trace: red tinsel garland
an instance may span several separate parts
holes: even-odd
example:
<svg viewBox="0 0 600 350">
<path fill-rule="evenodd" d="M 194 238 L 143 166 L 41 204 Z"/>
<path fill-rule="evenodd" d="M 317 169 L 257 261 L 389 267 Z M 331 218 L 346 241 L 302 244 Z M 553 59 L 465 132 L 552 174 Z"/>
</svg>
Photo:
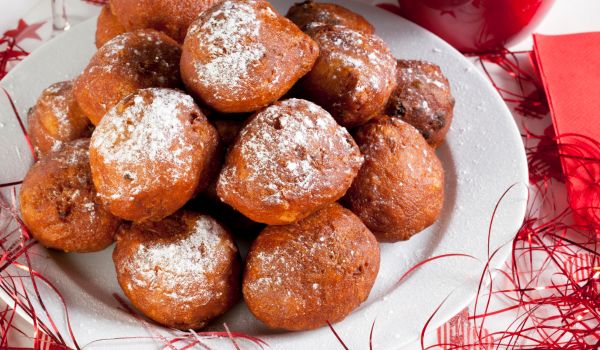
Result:
<svg viewBox="0 0 600 350">
<path fill-rule="evenodd" d="M 28 52 L 19 45 L 23 40 L 29 38 L 39 40 L 41 40 L 36 31 L 46 22 L 41 22 L 28 25 L 24 20 L 20 19 L 17 28 L 6 31 L 0 39 L 0 79 L 2 79 L 7 73 L 10 68 L 9 64 L 20 61 L 29 54 Z"/>
<path fill-rule="evenodd" d="M 528 131 L 524 134 L 531 183 L 534 195 L 530 200 L 530 209 L 512 244 L 512 256 L 505 268 L 498 271 L 497 278 L 486 287 L 482 284 L 477 294 L 475 308 L 470 316 L 465 311 L 438 330 L 438 343 L 424 348 L 463 349 L 600 349 L 600 269 L 598 248 L 600 228 L 599 212 L 600 208 L 600 145 L 597 141 L 577 135 L 555 135 L 550 125 L 541 136 Z M 485 73 L 506 102 L 513 105 L 515 110 L 524 116 L 537 119 L 547 116 L 549 110 L 544 93 L 534 73 L 522 68 L 516 55 L 530 55 L 529 52 L 512 53 L 505 50 L 498 53 L 479 56 L 479 61 Z M 491 318 L 506 314 L 515 315 L 519 317 L 506 329 L 489 333 L 484 324 Z M 503 87 L 494 80 L 489 68 L 490 64 L 496 65 L 513 80 L 516 90 Z M 566 182 L 569 196 L 569 205 L 558 203 L 553 188 L 560 188 Z M 576 162 L 579 169 L 576 176 L 563 174 L 561 162 Z M 490 309 L 491 300 L 506 300 L 504 308 Z M 587 185 L 583 190 L 573 191 L 572 181 L 584 181 Z M 492 271 L 487 267 L 482 273 L 482 280 Z M 543 202 L 552 202 L 543 209 L 533 209 L 543 206 Z"/>
<path fill-rule="evenodd" d="M 511 259 L 506 267 L 498 271 L 498 277 L 486 287 L 482 284 L 476 298 L 476 307 L 471 316 L 463 320 L 463 327 L 477 330 L 468 343 L 450 340 L 423 348 L 464 349 L 486 349 L 491 348 L 514 349 L 597 349 L 600 345 L 600 305 L 597 239 L 589 234 L 591 226 L 569 224 L 573 211 L 568 208 L 548 217 L 540 217 L 538 212 L 530 210 L 512 245 L 513 250 Z M 490 332 L 484 329 L 488 319 L 509 313 L 519 315 L 508 328 L 500 331 Z M 492 299 L 505 301 L 503 307 L 492 309 L 489 304 Z M 482 280 L 491 271 L 487 269 L 482 272 Z M 537 200 L 543 201 L 544 196 L 538 196 Z M 461 340 L 466 340 L 463 333 Z"/>
<path fill-rule="evenodd" d="M 526 152 L 527 156 L 530 182 L 535 184 L 543 181 L 547 179 L 554 179 L 564 183 L 564 177 L 558 151 L 558 146 L 555 140 L 555 134 L 552 126 L 548 126 L 542 135 L 537 135 L 528 131 L 525 136 L 527 142 L 533 141 L 537 143 L 526 148 Z"/>
<path fill-rule="evenodd" d="M 534 72 L 524 68 L 518 57 L 524 55 L 531 58 L 531 51 L 526 51 L 512 52 L 504 49 L 498 52 L 482 54 L 481 55 L 469 54 L 466 56 L 476 57 L 486 75 L 492 84 L 506 103 L 512 106 L 515 111 L 524 116 L 537 119 L 541 119 L 547 117 L 549 112 L 549 107 L 545 95 L 544 90 Z M 494 78 L 490 71 L 490 64 L 501 69 L 503 74 L 510 78 L 510 82 L 516 86 L 516 90 L 514 88 L 505 87 Z"/>
<path fill-rule="evenodd" d="M 95 5 L 103 6 L 108 4 L 109 2 L 109 0 L 82 0 L 85 2 Z"/>
</svg>

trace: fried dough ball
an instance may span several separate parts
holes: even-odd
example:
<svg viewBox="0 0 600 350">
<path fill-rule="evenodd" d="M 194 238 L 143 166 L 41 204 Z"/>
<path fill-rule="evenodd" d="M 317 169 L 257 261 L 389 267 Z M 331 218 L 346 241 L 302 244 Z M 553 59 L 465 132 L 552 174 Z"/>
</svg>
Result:
<svg viewBox="0 0 600 350">
<path fill-rule="evenodd" d="M 173 40 L 164 34 L 153 30 L 141 30 L 125 33 L 112 39 L 98 50 L 82 74 L 75 82 L 74 91 L 75 96 L 81 108 L 96 126 L 105 114 L 123 98 L 139 89 L 151 87 L 176 87 L 180 86 L 179 73 L 179 60 L 181 51 L 179 45 Z"/>
<path fill-rule="evenodd" d="M 95 37 L 95 44 L 98 49 L 107 42 L 113 38 L 121 34 L 126 32 L 126 31 L 122 24 L 118 20 L 116 16 L 112 13 L 109 5 L 107 3 L 102 9 L 98 17 L 97 21 L 97 25 Z"/>
<path fill-rule="evenodd" d="M 184 330 L 202 328 L 213 319 L 227 311 L 241 298 L 241 263 L 237 247 L 230 233 L 218 222 L 209 216 L 187 211 L 181 211 L 160 221 L 139 224 L 123 225 L 117 236 L 117 243 L 113 255 L 118 281 L 125 294 L 137 309 L 153 320 L 163 325 Z"/>
<path fill-rule="evenodd" d="M 37 240 L 46 247 L 61 250 L 67 252 L 92 252 L 104 249 L 113 242 L 113 237 L 121 221 L 102 206 L 97 197 L 91 178 L 89 159 L 88 155 L 89 139 L 80 139 L 63 144 L 60 150 L 52 152 L 32 166 L 24 180 L 20 192 L 20 207 L 23 221 Z"/>
<path fill-rule="evenodd" d="M 220 112 L 229 113 L 252 112 L 264 107 L 279 99 L 293 86 L 295 82 L 311 69 L 318 55 L 318 48 L 315 42 L 290 21 L 281 15 L 265 0 L 227 0 L 205 12 L 191 25 L 183 47 L 181 62 L 181 77 L 189 91 L 209 106 Z"/>
<path fill-rule="evenodd" d="M 290 330 L 303 330 L 312 329 L 325 325 L 327 321 L 332 323 L 340 321 L 367 299 L 379 271 L 380 253 L 377 240 L 360 219 L 337 203 L 333 203 L 316 212 L 310 216 L 293 224 L 282 226 L 269 226 L 261 232 L 250 248 L 247 258 L 243 281 L 243 295 L 250 311 L 269 327 Z"/>
<path fill-rule="evenodd" d="M 159 220 L 173 213 L 183 206 L 200 188 L 207 185 L 210 180 L 210 167 L 217 153 L 218 140 L 217 132 L 204 116 L 191 97 L 176 90 L 160 88 L 141 89 L 134 94 L 128 96 L 108 112 L 91 137 L 90 158 L 94 184 L 98 190 L 98 194 L 109 210 L 115 215 L 130 221 Z"/>
<path fill-rule="evenodd" d="M 344 195 L 360 167 L 363 160 L 358 148 L 346 130 L 338 125 L 332 117 L 323 109 L 311 102 L 297 99 L 290 99 L 278 102 L 253 116 L 243 129 L 230 149 L 217 184 L 217 193 L 223 201 L 254 221 L 274 225 L 287 224 L 303 218 L 327 204 L 335 201 Z"/>
<path fill-rule="evenodd" d="M 395 73 L 396 61 L 386 44 L 378 36 L 359 32 L 341 26 L 318 25 L 307 28 L 306 32 L 318 43 L 320 50 L 320 55 L 312 70 L 300 81 L 297 90 L 300 95 L 316 103 L 329 111 L 342 126 L 355 127 L 382 113 L 390 96 L 396 85 Z"/>
<path fill-rule="evenodd" d="M 444 171 L 440 161 L 417 129 L 397 118 L 386 117 L 377 118 L 362 126 L 356 131 L 355 138 L 366 160 L 344 199 L 350 209 L 364 222 L 381 242 L 394 242 L 407 239 L 435 222 L 442 209 L 444 197 Z"/>
<path fill-rule="evenodd" d="M 110 0 L 110 5 L 115 15 L 128 31 L 146 28 L 150 28 L 163 32 L 180 43 L 182 43 L 186 35 L 189 26 L 200 14 L 220 1 L 218 0 Z"/>
<path fill-rule="evenodd" d="M 397 77 L 398 85 L 389 100 L 386 110 L 387 114 L 393 117 L 398 117 L 418 129 L 430 145 L 435 148 L 442 143 L 453 119 L 453 110 L 455 101 L 451 93 L 449 82 L 437 65 L 427 62 L 415 60 L 397 60 Z"/>
<path fill-rule="evenodd" d="M 356 31 L 372 34 L 375 32 L 374 27 L 362 16 L 340 5 L 329 3 L 322 3 L 309 0 L 301 3 L 297 3 L 290 8 L 286 16 L 299 27 L 303 29 L 313 23 L 319 23 L 333 25 L 340 25 Z"/>
<path fill-rule="evenodd" d="M 92 127 L 88 119 L 78 105 L 73 95 L 73 81 L 64 81 L 53 84 L 44 90 L 31 110 L 28 116 L 28 135 L 38 157 L 42 157 L 52 151 L 56 151 L 66 142 L 81 138 L 87 138 L 91 135 Z"/>
</svg>

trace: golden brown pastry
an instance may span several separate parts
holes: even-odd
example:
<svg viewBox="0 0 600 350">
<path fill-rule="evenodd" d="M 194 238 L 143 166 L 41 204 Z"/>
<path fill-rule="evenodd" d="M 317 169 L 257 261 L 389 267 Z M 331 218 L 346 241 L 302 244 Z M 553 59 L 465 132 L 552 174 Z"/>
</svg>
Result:
<svg viewBox="0 0 600 350">
<path fill-rule="evenodd" d="M 119 219 L 114 216 L 102 206 L 98 199 L 91 179 L 89 159 L 88 155 L 89 139 L 81 139 L 65 143 L 58 151 L 52 152 L 32 166 L 24 180 L 20 192 L 20 207 L 23 220 L 35 238 L 44 246 L 68 252 L 90 252 L 102 250 L 113 242 L 113 237 L 120 223 Z"/>
<path fill-rule="evenodd" d="M 278 102 L 253 116 L 240 133 L 228 154 L 217 184 L 217 193 L 222 200 L 254 221 L 274 225 L 287 224 L 303 218 L 327 204 L 333 202 L 342 197 L 350 185 L 363 161 L 358 148 L 346 130 L 338 125 L 330 115 L 320 107 L 308 101 L 296 99 L 290 99 Z"/>
<path fill-rule="evenodd" d="M 109 5 L 107 3 L 102 9 L 98 17 L 97 21 L 97 25 L 95 37 L 95 44 L 98 49 L 107 42 L 113 38 L 121 34 L 126 32 L 126 31 L 122 24 L 118 20 L 116 16 L 112 13 Z"/>
<path fill-rule="evenodd" d="M 124 26 L 129 31 L 140 29 L 149 28 L 163 32 L 180 43 L 182 43 L 186 35 L 188 27 L 200 14 L 220 1 L 218 0 L 110 0 L 110 5 L 114 14 Z"/>
<path fill-rule="evenodd" d="M 318 55 L 318 49 L 316 43 L 300 30 L 291 21 L 280 15 L 266 0 L 227 0 L 205 12 L 191 25 L 183 47 L 181 62 L 181 77 L 188 90 L 207 105 L 218 111 L 226 113 L 251 112 L 264 107 L 275 101 L 285 94 L 299 78 L 306 74 L 312 67 Z"/>
<path fill-rule="evenodd" d="M 374 27 L 362 16 L 342 6 L 336 4 L 316 2 L 312 0 L 308 0 L 300 3 L 297 3 L 290 8 L 286 16 L 299 27 L 303 29 L 312 24 L 319 23 L 333 25 L 339 25 L 344 26 L 350 29 L 370 34 L 374 33 Z"/>
<path fill-rule="evenodd" d="M 75 83 L 74 93 L 80 107 L 95 125 L 99 123 L 105 113 L 123 98 L 139 89 L 151 87 L 176 87 L 180 85 L 178 64 L 181 52 L 179 45 L 173 40 L 164 34 L 153 30 L 140 30 L 138 31 L 125 33 L 114 38 L 108 42 L 97 51 L 84 71 Z"/>
<path fill-rule="evenodd" d="M 395 73 L 396 61 L 387 45 L 377 36 L 351 30 L 342 26 L 320 25 L 309 26 L 306 31 L 319 45 L 320 55 L 312 70 L 300 81 L 296 90 L 302 96 L 316 103 L 329 111 L 332 115 L 342 126 L 353 127 L 360 125 L 383 112 L 388 99 L 396 85 Z"/>
<path fill-rule="evenodd" d="M 88 138 L 91 134 L 93 128 L 90 122 L 78 105 L 73 95 L 73 81 L 64 81 L 53 84 L 44 90 L 31 110 L 28 116 L 28 135 L 38 157 L 42 157 L 52 151 L 56 151 L 66 142 L 81 138 Z"/>
<path fill-rule="evenodd" d="M 218 144 L 217 132 L 204 116 L 191 97 L 176 90 L 160 88 L 141 89 L 125 98 L 111 110 L 97 127 L 92 136 L 90 150 L 90 158 L 94 184 L 102 201 L 114 215 L 132 221 L 159 220 L 173 213 L 183 206 L 197 191 L 208 184 Z"/>
<path fill-rule="evenodd" d="M 228 231 L 214 219 L 209 216 L 187 211 L 181 211 L 158 222 L 123 225 L 117 236 L 117 242 L 113 255 L 118 281 L 125 294 L 137 309 L 150 318 L 163 325 L 184 330 L 202 328 L 211 320 L 222 314 L 234 305 L 240 298 L 241 263 L 237 247 Z"/>
<path fill-rule="evenodd" d="M 305 330 L 324 326 L 327 321 L 334 323 L 340 321 L 367 299 L 379 271 L 380 253 L 376 239 L 359 218 L 337 203 L 333 203 L 304 219 L 293 224 L 282 226 L 270 226 L 262 231 L 252 245 L 247 257 L 243 283 L 243 293 L 247 306 L 255 316 L 269 327 L 290 330 Z"/>
<path fill-rule="evenodd" d="M 415 128 L 399 119 L 385 116 L 373 120 L 359 128 L 355 134 L 355 139 L 365 157 L 365 161 L 344 199 L 349 208 L 356 214 L 375 235 L 379 241 L 394 242 L 407 239 L 435 222 L 441 211 L 444 199 L 444 170 L 434 151 Z"/>
<path fill-rule="evenodd" d="M 397 60 L 397 77 L 398 85 L 389 100 L 386 110 L 388 115 L 400 118 L 418 129 L 430 145 L 435 148 L 442 143 L 452 122 L 455 101 L 451 93 L 449 82 L 442 72 L 439 66 L 428 62 L 415 60 Z"/>
</svg>

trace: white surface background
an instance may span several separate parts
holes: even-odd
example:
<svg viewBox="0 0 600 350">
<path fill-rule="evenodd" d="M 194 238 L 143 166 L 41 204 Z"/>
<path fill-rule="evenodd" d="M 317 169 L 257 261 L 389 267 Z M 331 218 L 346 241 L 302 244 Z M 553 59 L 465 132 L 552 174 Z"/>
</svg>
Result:
<svg viewBox="0 0 600 350">
<path fill-rule="evenodd" d="M 600 31 L 600 1 L 594 0 L 557 0 L 554 6 L 535 31 L 543 34 L 560 34 L 595 31 Z M 30 23 L 50 18 L 50 0 L 2 0 L 0 7 L 0 32 L 16 27 L 18 19 L 23 18 Z M 74 22 L 80 21 L 84 18 L 92 16 L 100 7 L 85 4 L 79 0 L 67 0 L 67 8 Z M 8 346 L 19 347 L 32 346 L 31 340 L 21 335 L 12 334 Z M 509 49 L 515 50 L 531 50 L 531 37 L 527 38 Z M 502 329 L 503 318 L 498 318 L 493 321 L 497 324 L 490 324 L 487 328 Z M 23 47 L 32 50 L 38 44 L 32 41 L 25 41 Z M 32 328 L 22 321 L 17 321 L 17 326 L 26 331 Z M 372 4 L 382 2 L 381 0 L 361 0 Z M 421 347 L 417 344 L 413 344 L 409 349 L 417 349 Z M 507 316 L 503 321 L 510 322 L 511 318 Z M 49 34 L 49 25 L 45 29 Z"/>
</svg>

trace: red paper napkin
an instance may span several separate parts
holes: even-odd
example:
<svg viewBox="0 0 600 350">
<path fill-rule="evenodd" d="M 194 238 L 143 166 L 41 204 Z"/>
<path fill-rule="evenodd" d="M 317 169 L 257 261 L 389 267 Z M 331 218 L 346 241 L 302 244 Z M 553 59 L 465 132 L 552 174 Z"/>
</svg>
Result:
<svg viewBox="0 0 600 350">
<path fill-rule="evenodd" d="M 534 54 L 537 65 L 546 93 L 560 149 L 563 170 L 566 175 L 570 206 L 586 220 L 600 227 L 600 32 L 551 36 L 534 34 Z"/>
</svg>

